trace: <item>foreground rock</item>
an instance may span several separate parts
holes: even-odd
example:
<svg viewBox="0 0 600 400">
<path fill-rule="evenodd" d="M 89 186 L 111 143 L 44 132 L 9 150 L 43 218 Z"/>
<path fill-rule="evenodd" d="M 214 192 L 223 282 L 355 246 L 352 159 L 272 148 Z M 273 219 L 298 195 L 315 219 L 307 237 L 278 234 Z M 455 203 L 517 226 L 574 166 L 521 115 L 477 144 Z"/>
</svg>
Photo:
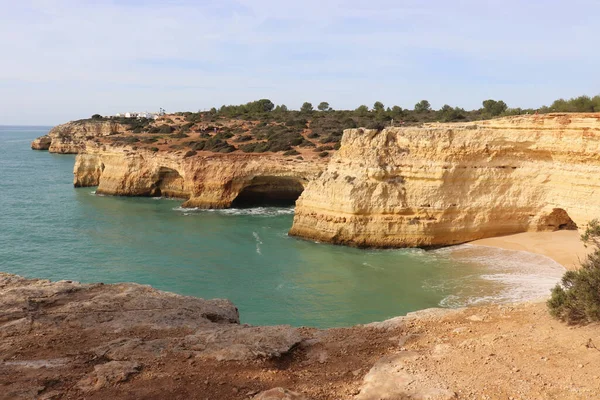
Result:
<svg viewBox="0 0 600 400">
<path fill-rule="evenodd" d="M 206 300 L 176 295 L 135 284 L 101 285 L 61 281 L 31 280 L 0 273 L 0 399 L 60 399 L 75 398 L 98 399 L 114 398 L 123 399 L 357 399 L 587 399 L 600 397 L 600 359 L 596 345 L 600 343 L 597 326 L 571 328 L 550 319 L 543 304 L 482 307 L 450 311 L 433 310 L 364 326 L 323 330 L 282 326 L 254 327 L 239 324 L 237 309 L 227 300 Z"/>
<path fill-rule="evenodd" d="M 341 147 L 320 177 L 310 182 L 298 201 L 291 234 L 320 241 L 359 246 L 392 247 L 450 245 L 482 238 L 529 231 L 575 229 L 600 215 L 600 204 L 592 194 L 600 188 L 600 114 L 549 114 L 512 117 L 467 123 L 425 124 L 421 127 L 387 128 L 382 131 L 355 129 L 345 131 Z"/>
</svg>

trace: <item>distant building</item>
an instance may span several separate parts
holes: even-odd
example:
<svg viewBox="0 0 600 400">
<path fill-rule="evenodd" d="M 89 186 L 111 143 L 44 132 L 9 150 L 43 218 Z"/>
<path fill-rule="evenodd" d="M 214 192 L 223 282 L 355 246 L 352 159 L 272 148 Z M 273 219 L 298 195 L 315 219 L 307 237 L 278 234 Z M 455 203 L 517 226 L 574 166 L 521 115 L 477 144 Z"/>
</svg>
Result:
<svg viewBox="0 0 600 400">
<path fill-rule="evenodd" d="M 157 120 L 159 117 L 165 115 L 165 110 L 161 108 L 159 112 L 133 112 L 117 113 L 116 112 L 115 117 L 120 118 L 137 118 L 139 119 L 144 118 Z"/>
</svg>

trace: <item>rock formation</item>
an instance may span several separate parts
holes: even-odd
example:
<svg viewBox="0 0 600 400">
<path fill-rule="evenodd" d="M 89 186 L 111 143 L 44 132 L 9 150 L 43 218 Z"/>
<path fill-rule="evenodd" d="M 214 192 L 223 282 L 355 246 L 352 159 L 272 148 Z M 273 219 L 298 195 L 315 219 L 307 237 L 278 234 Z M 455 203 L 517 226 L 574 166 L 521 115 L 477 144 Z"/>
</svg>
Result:
<svg viewBox="0 0 600 400">
<path fill-rule="evenodd" d="M 479 307 L 451 310 L 426 310 L 382 322 L 346 328 L 319 329 L 282 326 L 251 326 L 239 324 L 238 310 L 228 300 L 206 300 L 159 291 L 147 286 L 132 284 L 83 284 L 71 281 L 53 282 L 0 273 L 0 399 L 164 399 L 307 399 L 318 400 L 341 399 L 369 400 L 390 399 L 500 399 L 515 398 L 556 399 L 591 399 L 600 397 L 598 370 L 600 363 L 595 342 L 597 326 L 570 327 L 550 317 L 543 303 Z"/>
<path fill-rule="evenodd" d="M 225 208 L 235 205 L 285 202 L 292 204 L 300 195 L 308 181 L 315 178 L 324 168 L 327 161 L 313 153 L 310 158 L 293 157 L 275 153 L 223 153 L 203 151 L 172 150 L 166 143 L 168 139 L 164 139 L 160 149 L 153 144 L 158 141 L 155 135 L 150 135 L 150 144 L 143 145 L 139 140 L 145 136 L 131 133 L 124 125 L 111 121 L 94 121 L 87 120 L 67 123 L 53 128 L 48 135 L 36 139 L 31 145 L 32 149 L 68 154 L 78 154 L 74 169 L 74 186 L 79 187 L 98 186 L 97 193 L 124 196 L 159 196 L 186 199 L 184 207 Z"/>
<path fill-rule="evenodd" d="M 34 150 L 49 150 L 50 146 L 52 142 L 52 138 L 48 135 L 44 135 L 34 140 L 31 144 L 31 148 Z"/>
<path fill-rule="evenodd" d="M 315 157 L 302 159 L 271 153 L 229 153 L 185 151 L 181 142 L 164 141 L 152 147 L 130 143 L 141 139 L 127 132 L 124 126 L 111 121 L 73 122 L 54 128 L 47 137 L 38 138 L 31 147 L 65 153 L 78 153 L 74 173 L 74 186 L 98 186 L 97 193 L 130 196 L 166 196 L 186 199 L 185 207 L 220 208 L 259 202 L 293 201 L 301 194 L 290 234 L 321 241 L 358 246 L 389 247 L 450 245 L 487 237 L 528 231 L 573 229 L 600 215 L 600 210 L 593 195 L 599 184 L 600 114 L 549 114 L 520 116 L 468 123 L 426 124 L 420 127 L 388 128 L 383 130 L 351 129 L 344 133 L 341 150 L 329 161 Z"/>
<path fill-rule="evenodd" d="M 98 186 L 97 193 L 104 194 L 130 196 L 162 196 L 186 199 L 184 207 L 219 208 L 227 208 L 234 202 L 272 201 L 287 200 L 293 202 L 300 194 L 307 183 L 318 175 L 324 167 L 324 162 L 313 162 L 271 154 L 266 155 L 238 153 L 229 154 L 205 153 L 185 158 L 181 153 L 164 151 L 156 152 L 145 149 L 134 150 L 124 147 L 88 144 L 85 153 L 77 155 L 74 171 L 75 177 L 74 186 Z"/>
<path fill-rule="evenodd" d="M 48 150 L 53 153 L 70 154 L 77 154 L 85 151 L 87 143 L 91 140 L 99 137 L 108 136 L 125 132 L 125 128 L 119 123 L 108 121 L 96 121 L 92 122 L 76 121 L 60 125 L 55 127 L 46 135 L 36 139 L 31 143 L 31 148 L 35 150 Z"/>
<path fill-rule="evenodd" d="M 600 204 L 594 194 L 600 189 L 600 114 L 550 114 L 509 117 L 472 123 L 426 124 L 422 127 L 388 128 L 382 131 L 359 129 L 346 130 L 340 148 L 321 177 L 310 182 L 298 201 L 291 234 L 320 241 L 358 246 L 390 247 L 451 245 L 488 237 L 528 231 L 573 229 L 600 215 Z"/>
</svg>

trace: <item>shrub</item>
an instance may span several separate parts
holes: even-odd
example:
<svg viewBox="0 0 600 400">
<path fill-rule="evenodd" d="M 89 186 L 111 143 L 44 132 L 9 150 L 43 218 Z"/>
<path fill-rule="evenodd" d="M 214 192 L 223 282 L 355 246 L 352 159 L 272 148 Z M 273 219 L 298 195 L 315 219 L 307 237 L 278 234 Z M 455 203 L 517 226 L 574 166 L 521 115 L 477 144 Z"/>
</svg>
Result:
<svg viewBox="0 0 600 400">
<path fill-rule="evenodd" d="M 250 135 L 242 135 L 233 141 L 238 142 L 245 142 L 250 141 L 254 138 Z"/>
<path fill-rule="evenodd" d="M 300 110 L 301 112 L 306 113 L 312 112 L 314 110 L 313 105 L 309 102 L 304 102 L 301 107 Z"/>
<path fill-rule="evenodd" d="M 193 150 L 191 150 L 187 151 L 184 155 L 184 159 L 185 158 L 191 157 L 197 154 L 197 152 Z"/>
<path fill-rule="evenodd" d="M 160 150 L 156 147 L 151 147 L 150 150 L 154 152 L 158 152 Z"/>
<path fill-rule="evenodd" d="M 328 156 L 330 154 L 326 151 L 324 151 L 318 154 L 319 156 L 319 157 L 323 158 Z"/>
<path fill-rule="evenodd" d="M 367 124 L 366 128 L 371 129 L 375 129 L 379 131 L 383 130 L 385 128 L 385 124 L 380 121 L 373 121 L 368 124 Z"/>
<path fill-rule="evenodd" d="M 149 133 L 153 133 L 170 134 L 172 131 L 173 133 L 174 128 L 171 126 L 163 124 L 164 125 L 157 126 L 150 128 Z"/>
<path fill-rule="evenodd" d="M 300 154 L 297 150 L 293 149 L 286 151 L 282 154 L 285 156 L 299 155 Z"/>
<path fill-rule="evenodd" d="M 215 152 L 226 153 L 232 152 L 236 150 L 235 146 L 228 144 L 227 142 L 216 136 L 214 136 L 207 140 L 186 143 L 186 145 L 189 145 L 193 150 L 198 151 L 202 150 Z"/>
<path fill-rule="evenodd" d="M 584 243 L 593 245 L 594 250 L 581 264 L 581 268 L 576 271 L 567 271 L 563 276 L 560 284 L 553 289 L 551 296 L 547 303 L 551 315 L 570 324 L 580 324 L 600 320 L 600 223 L 597 219 L 589 222 L 582 239 Z"/>
</svg>

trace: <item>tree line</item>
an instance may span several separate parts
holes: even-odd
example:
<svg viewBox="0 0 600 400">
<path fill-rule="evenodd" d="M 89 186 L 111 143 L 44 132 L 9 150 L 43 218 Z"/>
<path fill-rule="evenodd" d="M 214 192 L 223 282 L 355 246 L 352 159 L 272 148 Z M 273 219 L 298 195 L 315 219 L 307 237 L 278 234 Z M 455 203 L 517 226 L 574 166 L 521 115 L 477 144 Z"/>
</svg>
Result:
<svg viewBox="0 0 600 400">
<path fill-rule="evenodd" d="M 311 102 L 304 102 L 298 110 L 291 110 L 285 104 L 275 105 L 270 99 L 262 99 L 239 105 L 224 105 L 219 108 L 213 108 L 206 113 L 217 117 L 252 119 L 264 119 L 266 113 L 278 119 L 291 114 L 314 118 L 321 114 L 343 114 L 345 118 L 362 119 L 383 123 L 393 121 L 400 123 L 414 123 L 438 121 L 442 122 L 469 121 L 505 116 L 540 113 L 563 112 L 600 112 L 600 95 L 592 97 L 584 95 L 566 100 L 562 99 L 555 100 L 550 106 L 543 106 L 537 109 L 533 108 L 524 109 L 519 107 L 511 108 L 502 100 L 487 99 L 482 102 L 482 107 L 474 110 L 466 110 L 460 107 L 453 107 L 447 104 L 437 110 L 433 109 L 428 100 L 422 100 L 416 103 L 412 109 L 406 109 L 396 105 L 386 107 L 381 101 L 376 101 L 372 106 L 362 105 L 353 110 L 334 110 L 328 101 L 321 101 L 315 108 Z M 194 113 L 184 113 L 189 115 Z"/>
</svg>

